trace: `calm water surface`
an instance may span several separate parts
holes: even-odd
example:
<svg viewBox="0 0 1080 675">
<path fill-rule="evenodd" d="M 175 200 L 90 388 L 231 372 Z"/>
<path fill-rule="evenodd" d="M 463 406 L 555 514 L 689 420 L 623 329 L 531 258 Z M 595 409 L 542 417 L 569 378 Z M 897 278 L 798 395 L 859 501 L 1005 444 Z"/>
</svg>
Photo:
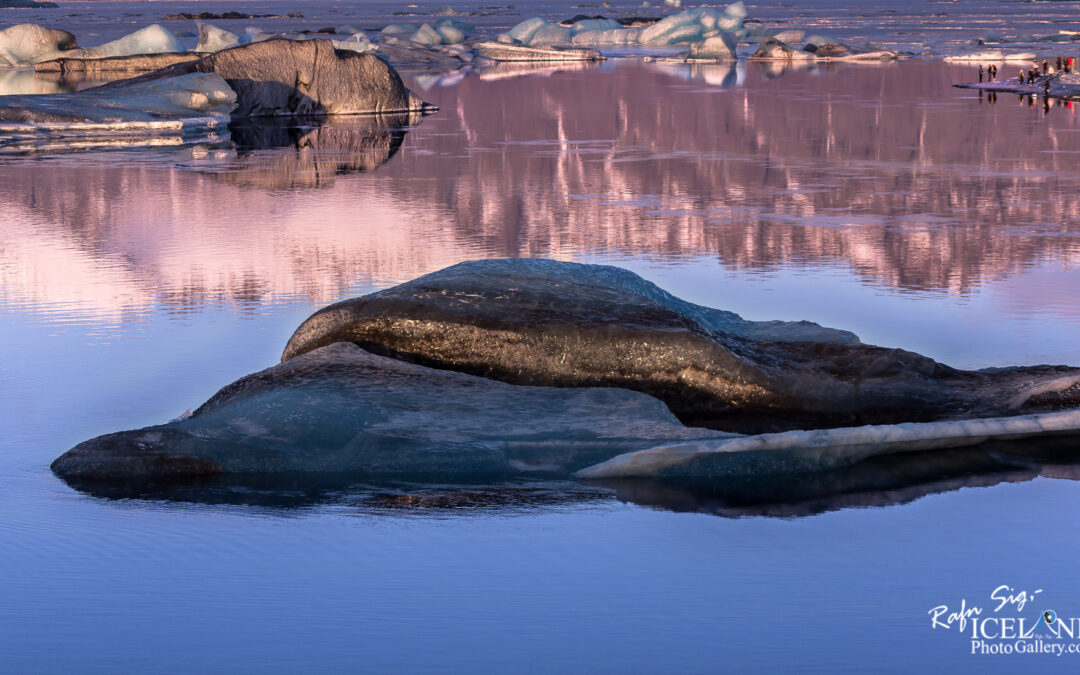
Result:
<svg viewBox="0 0 1080 675">
<path fill-rule="evenodd" d="M 77 493 L 46 468 L 58 454 L 93 435 L 165 421 L 193 407 L 231 380 L 274 363 L 295 326 L 321 305 L 400 282 L 465 259 L 539 256 L 625 266 L 690 300 L 760 319 L 807 319 L 855 331 L 867 342 L 913 349 L 960 367 L 1080 362 L 1080 114 L 1003 95 L 992 103 L 948 85 L 969 78 L 968 69 L 918 62 L 796 71 L 616 61 L 579 69 L 500 69 L 466 77 L 410 76 L 409 84 L 442 111 L 406 129 L 386 129 L 379 120 L 345 120 L 298 130 L 236 129 L 232 139 L 133 151 L 38 154 L 0 159 L 0 340 L 6 347 L 0 370 L 0 670 L 13 672 L 310 670 L 698 672 L 765 670 L 1075 670 L 1078 657 L 975 657 L 957 631 L 929 630 L 928 609 L 981 600 L 1000 584 L 1035 590 L 1063 616 L 1080 615 L 1073 562 L 1080 554 L 1071 516 L 1080 497 L 1073 467 L 1047 465 L 1006 473 L 925 475 L 889 491 L 808 484 L 767 505 L 703 500 L 653 487 L 557 483 L 484 486 L 307 486 L 270 494 L 253 485 L 230 492 L 132 499 Z"/>
</svg>

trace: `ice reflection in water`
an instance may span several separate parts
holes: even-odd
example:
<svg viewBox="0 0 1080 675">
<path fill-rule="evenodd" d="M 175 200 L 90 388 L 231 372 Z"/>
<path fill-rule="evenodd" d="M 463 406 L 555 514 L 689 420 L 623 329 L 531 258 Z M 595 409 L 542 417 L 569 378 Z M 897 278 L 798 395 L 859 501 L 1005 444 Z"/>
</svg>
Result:
<svg viewBox="0 0 1080 675">
<path fill-rule="evenodd" d="M 1058 323 L 1046 328 L 1051 338 L 1076 327 L 1077 300 L 1065 291 L 1075 283 L 1080 230 L 1080 176 L 1073 170 L 1080 129 L 1073 107 L 1033 110 L 1004 98 L 996 106 L 949 87 L 971 69 L 937 63 L 857 64 L 791 72 L 771 81 L 773 64 L 747 64 L 745 85 L 739 67 L 611 62 L 578 70 L 563 65 L 501 80 L 501 67 L 425 93 L 443 109 L 405 134 L 392 122 L 360 119 L 298 130 L 234 131 L 235 140 L 180 149 L 0 163 L 0 193 L 10 225 L 3 231 L 3 293 L 15 307 L 60 308 L 77 301 L 101 317 L 244 301 L 322 304 L 375 285 L 399 282 L 466 258 L 516 256 L 626 260 L 632 266 L 680 265 L 693 275 L 666 285 L 696 301 L 748 312 L 755 318 L 816 319 L 867 333 L 858 316 L 833 317 L 834 297 L 763 313 L 740 299 L 780 276 L 821 273 L 854 289 L 879 289 L 899 311 L 944 292 L 946 307 L 990 297 L 1046 297 Z M 1037 308 L 997 299 L 987 311 L 1005 320 Z M 705 273 L 726 288 L 720 297 L 703 285 L 687 292 L 687 280 Z M 963 365 L 1026 361 L 1023 353 L 999 353 Z M 1060 344 L 1037 357 L 1075 362 L 1071 347 Z M 73 282 L 72 265 L 86 270 Z"/>
</svg>

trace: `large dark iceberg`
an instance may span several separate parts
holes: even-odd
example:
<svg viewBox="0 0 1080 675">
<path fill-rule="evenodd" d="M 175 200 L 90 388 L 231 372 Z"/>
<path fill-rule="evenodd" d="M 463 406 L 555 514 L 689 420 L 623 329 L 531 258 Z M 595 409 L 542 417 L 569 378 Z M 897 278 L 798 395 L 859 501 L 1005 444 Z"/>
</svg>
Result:
<svg viewBox="0 0 1080 675">
<path fill-rule="evenodd" d="M 435 109 L 406 88 L 394 68 L 374 55 L 336 49 L 331 41 L 274 39 L 227 49 L 192 61 L 187 54 L 119 58 L 126 68 L 137 70 L 168 61 L 174 64 L 134 78 L 119 80 L 77 92 L 60 94 L 0 97 L 0 133 L 20 134 L 110 132 L 152 129 L 217 126 L 229 119 L 267 117 L 421 113 Z M 62 74 L 68 70 L 107 67 L 111 61 L 93 62 L 61 60 L 54 67 Z"/>
<path fill-rule="evenodd" d="M 52 463 L 54 472 L 70 481 L 185 480 L 223 476 L 347 475 L 436 481 L 539 475 L 596 479 L 656 478 L 729 482 L 740 477 L 833 470 L 894 453 L 917 454 L 1001 440 L 1080 434 L 1080 369 L 1054 365 L 979 372 L 958 371 L 911 352 L 864 345 L 852 334 L 804 322 L 749 322 L 732 313 L 685 303 L 630 272 L 611 267 L 540 260 L 495 260 L 460 264 L 390 289 L 327 307 L 303 322 L 287 345 L 281 364 L 229 384 L 187 418 L 162 425 L 106 435 L 81 443 Z M 871 420 L 879 426 L 851 426 Z"/>
<path fill-rule="evenodd" d="M 1029 411 L 1080 406 L 1080 385 L 1044 392 L 1033 389 L 1036 383 L 1074 377 L 1080 384 L 1080 369 L 1052 365 L 979 372 L 959 371 L 912 352 L 862 344 L 854 334 L 805 322 L 747 321 L 735 314 L 684 302 L 632 273 L 612 267 L 517 259 L 463 263 L 384 291 L 334 304 L 314 314 L 297 329 L 283 353 L 283 361 L 332 342 L 351 341 L 370 351 L 434 367 L 462 371 L 515 384 L 566 387 L 589 386 L 622 387 L 643 392 L 663 400 L 683 423 L 737 432 L 756 433 L 827 427 L 1012 415 Z"/>
</svg>

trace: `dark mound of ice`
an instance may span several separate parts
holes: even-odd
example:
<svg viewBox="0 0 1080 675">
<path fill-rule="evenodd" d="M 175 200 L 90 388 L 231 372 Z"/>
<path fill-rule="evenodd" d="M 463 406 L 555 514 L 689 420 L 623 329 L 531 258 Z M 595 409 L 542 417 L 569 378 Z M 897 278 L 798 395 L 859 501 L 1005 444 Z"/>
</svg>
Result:
<svg viewBox="0 0 1080 675">
<path fill-rule="evenodd" d="M 351 341 L 369 350 L 437 368 L 457 370 L 516 384 L 569 387 L 584 386 L 622 387 L 647 393 L 663 400 L 684 423 L 733 431 L 753 433 L 862 424 L 877 424 L 1014 414 L 1030 409 L 1024 392 L 1040 381 L 1080 375 L 1079 369 L 1044 367 L 989 373 L 959 371 L 912 352 L 861 344 L 853 334 L 805 322 L 749 322 L 732 313 L 686 303 L 630 272 L 618 268 L 530 259 L 466 262 L 377 293 L 331 305 L 313 315 L 296 330 L 283 353 L 283 360 L 334 342 Z M 1074 394 L 1057 407 L 1080 404 Z"/>
</svg>

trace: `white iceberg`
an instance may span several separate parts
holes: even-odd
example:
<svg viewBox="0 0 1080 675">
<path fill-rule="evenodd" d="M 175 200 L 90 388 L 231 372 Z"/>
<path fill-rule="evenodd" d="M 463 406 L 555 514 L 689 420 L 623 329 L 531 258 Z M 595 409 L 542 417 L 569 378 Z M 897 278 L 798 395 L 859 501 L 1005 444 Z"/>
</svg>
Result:
<svg viewBox="0 0 1080 675">
<path fill-rule="evenodd" d="M 91 59 L 142 54 L 180 52 L 186 51 L 178 39 L 172 32 L 160 25 L 154 24 L 123 37 L 96 47 L 68 51 L 63 53 L 63 57 Z"/>
<path fill-rule="evenodd" d="M 716 36 L 707 38 L 699 42 L 692 43 L 689 54 L 689 59 L 718 60 L 732 60 L 736 58 L 736 42 L 732 33 L 722 33 Z"/>
<path fill-rule="evenodd" d="M 1038 56 L 1034 53 L 1029 52 L 1015 53 L 1005 53 L 1000 50 L 985 51 L 947 56 L 943 60 L 947 62 L 990 62 L 1013 61 L 1034 61 Z"/>
<path fill-rule="evenodd" d="M 442 36 L 429 24 L 426 23 L 421 25 L 419 29 L 409 38 L 410 41 L 419 44 L 429 46 L 437 45 L 442 43 Z"/>
<path fill-rule="evenodd" d="M 199 52 L 216 52 L 231 47 L 236 46 L 240 44 L 240 37 L 235 33 L 207 23 L 197 23 L 199 30 L 199 39 L 194 51 Z"/>
<path fill-rule="evenodd" d="M 18 24 L 0 31 L 0 66 L 16 66 L 29 65 L 42 60 L 70 55 L 76 46 L 75 37 L 69 32 L 50 29 L 34 24 Z"/>
</svg>

